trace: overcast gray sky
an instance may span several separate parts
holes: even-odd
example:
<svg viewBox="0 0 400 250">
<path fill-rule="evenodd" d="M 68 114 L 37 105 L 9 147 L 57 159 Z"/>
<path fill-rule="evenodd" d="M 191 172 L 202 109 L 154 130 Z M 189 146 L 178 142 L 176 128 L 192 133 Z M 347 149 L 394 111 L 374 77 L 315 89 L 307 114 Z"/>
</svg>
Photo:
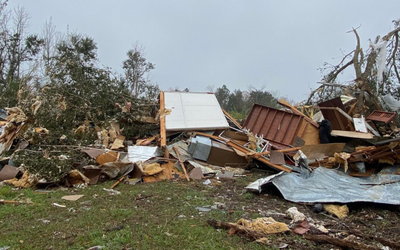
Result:
<svg viewBox="0 0 400 250">
<path fill-rule="evenodd" d="M 236 89 L 247 90 L 249 86 L 274 92 L 298 102 L 306 99 L 311 91 L 319 86 L 317 82 L 322 79 L 318 70 L 324 62 L 337 63 L 342 57 L 343 53 L 347 53 L 355 48 L 355 37 L 353 33 L 346 33 L 357 26 L 363 48 L 368 49 L 368 39 L 374 39 L 378 35 L 383 36 L 393 29 L 392 20 L 400 19 L 400 0 L 377 1 L 367 0 L 350 1 L 346 0 L 325 1 L 321 0 L 262 1 L 258 0 L 227 1 L 211 0 L 142 0 L 83 0 L 56 1 L 52 0 L 9 0 L 9 8 L 23 6 L 31 18 L 29 32 L 40 33 L 44 23 L 51 18 L 58 31 L 65 33 L 69 30 L 87 35 L 97 43 L 99 59 L 103 65 L 111 67 L 115 71 L 122 72 L 122 62 L 126 57 L 126 53 L 137 42 L 144 47 L 147 60 L 157 65 L 150 78 L 164 90 L 177 87 L 182 90 L 187 87 L 194 92 L 207 91 L 207 86 L 220 87 L 225 84 L 231 92 Z M 345 81 L 351 79 L 352 71 L 342 76 Z"/>
</svg>

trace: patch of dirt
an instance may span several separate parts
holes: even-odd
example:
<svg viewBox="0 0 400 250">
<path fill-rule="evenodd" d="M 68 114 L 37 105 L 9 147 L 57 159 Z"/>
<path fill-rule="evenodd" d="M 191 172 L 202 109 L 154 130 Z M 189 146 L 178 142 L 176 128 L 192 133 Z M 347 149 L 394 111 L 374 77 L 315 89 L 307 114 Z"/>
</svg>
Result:
<svg viewBox="0 0 400 250">
<path fill-rule="evenodd" d="M 340 219 L 325 211 L 318 213 L 313 213 L 313 208 L 314 204 L 303 204 L 295 203 L 285 200 L 275 186 L 271 185 L 266 187 L 264 191 L 260 194 L 255 194 L 247 191 L 243 188 L 248 184 L 239 179 L 211 179 L 213 187 L 207 191 L 207 195 L 215 198 L 219 201 L 225 203 L 227 212 L 241 214 L 242 218 L 249 219 L 260 217 L 272 217 L 277 221 L 286 223 L 292 229 L 300 223 L 291 224 L 292 219 L 286 215 L 286 211 L 291 207 L 295 207 L 306 216 L 308 222 L 321 225 L 328 229 L 329 233 L 324 233 L 313 227 L 306 235 L 319 235 L 331 238 L 349 241 L 354 243 L 355 249 L 362 249 L 366 247 L 372 247 L 370 249 L 382 249 L 383 246 L 387 246 L 391 249 L 400 249 L 398 238 L 400 226 L 400 206 L 385 205 L 370 203 L 348 203 L 349 213 L 347 217 Z M 297 235 L 292 231 L 288 233 L 271 235 L 268 239 L 270 246 L 274 247 L 290 249 L 347 249 L 336 244 L 322 243 L 305 239 L 304 236 Z M 231 221 L 223 221 L 236 223 L 235 216 L 231 216 Z M 204 190 L 203 184 L 198 184 L 198 188 Z M 357 247 L 357 243 L 361 243 L 361 247 Z"/>
</svg>

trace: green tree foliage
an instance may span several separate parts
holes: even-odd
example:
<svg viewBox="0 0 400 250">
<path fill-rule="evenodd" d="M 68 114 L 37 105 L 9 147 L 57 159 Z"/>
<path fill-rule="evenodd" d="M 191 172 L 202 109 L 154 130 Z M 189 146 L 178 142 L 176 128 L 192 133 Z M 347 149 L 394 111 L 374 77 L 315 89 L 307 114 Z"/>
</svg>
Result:
<svg viewBox="0 0 400 250">
<path fill-rule="evenodd" d="M 86 120 L 97 122 L 102 121 L 110 117 L 115 102 L 120 101 L 124 94 L 127 95 L 126 89 L 114 78 L 108 70 L 96 67 L 97 57 L 97 47 L 93 39 L 82 35 L 73 34 L 69 36 L 67 40 L 61 41 L 57 46 L 57 54 L 54 58 L 56 62 L 54 67 L 47 70 L 50 76 L 50 81 L 44 84 L 37 84 L 37 88 L 31 87 L 20 91 L 21 99 L 20 106 L 24 106 L 29 115 L 34 118 L 35 126 L 41 126 L 53 131 L 55 138 L 62 135 L 55 132 L 64 133 L 68 132 L 80 125 Z M 42 104 L 37 114 L 31 114 L 30 105 L 36 101 L 42 102 Z"/>
<path fill-rule="evenodd" d="M 246 118 L 254 103 L 262 105 L 275 108 L 279 108 L 277 102 L 278 100 L 269 92 L 262 89 L 264 88 L 258 89 L 251 87 L 250 86 L 248 91 L 244 91 L 236 89 L 232 92 L 228 89 L 226 85 L 224 85 L 216 89 L 215 94 L 218 101 L 222 108 L 232 115 L 235 119 L 241 120 Z"/>
<path fill-rule="evenodd" d="M 278 108 L 279 107 L 277 103 L 278 100 L 269 92 L 264 90 L 264 88 L 258 89 L 253 88 L 251 87 L 249 91 L 249 96 L 247 102 L 253 104 L 259 104 L 265 106 L 276 108 Z"/>
<path fill-rule="evenodd" d="M 229 103 L 230 90 L 226 87 L 228 86 L 224 85 L 223 86 L 216 89 L 215 93 L 214 93 L 222 109 L 227 110 L 229 110 L 228 101 Z"/>
</svg>

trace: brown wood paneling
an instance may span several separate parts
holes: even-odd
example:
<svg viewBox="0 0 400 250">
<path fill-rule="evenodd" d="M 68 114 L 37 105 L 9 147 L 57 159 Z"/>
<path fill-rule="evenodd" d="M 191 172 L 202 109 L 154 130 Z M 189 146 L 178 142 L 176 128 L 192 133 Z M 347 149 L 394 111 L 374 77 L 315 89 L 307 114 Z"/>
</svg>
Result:
<svg viewBox="0 0 400 250">
<path fill-rule="evenodd" d="M 388 123 L 394 119 L 396 115 L 396 113 L 394 112 L 387 112 L 375 110 L 367 117 L 367 120 L 376 121 L 387 123 Z"/>
<path fill-rule="evenodd" d="M 332 129 L 337 130 L 341 130 L 354 131 L 354 127 L 349 124 L 349 120 L 334 109 L 329 109 L 332 108 L 339 108 L 345 111 L 345 108 L 339 96 L 338 98 L 334 98 L 334 99 L 319 103 L 318 106 L 322 109 L 320 109 L 324 117 L 324 119 L 328 120 L 331 124 Z"/>
</svg>

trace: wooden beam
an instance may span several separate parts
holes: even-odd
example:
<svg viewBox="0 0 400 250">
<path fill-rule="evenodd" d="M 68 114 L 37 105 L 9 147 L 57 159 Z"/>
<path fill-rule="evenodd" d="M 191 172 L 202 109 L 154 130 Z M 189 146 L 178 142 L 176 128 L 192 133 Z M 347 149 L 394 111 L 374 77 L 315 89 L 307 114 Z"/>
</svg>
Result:
<svg viewBox="0 0 400 250">
<path fill-rule="evenodd" d="M 238 127 L 236 128 L 243 129 L 243 127 L 231 116 L 228 112 L 223 109 L 222 110 L 223 112 L 226 117 L 233 123 Z"/>
<path fill-rule="evenodd" d="M 301 116 L 308 122 L 314 126 L 318 128 L 319 127 L 318 123 L 315 122 L 310 118 L 305 115 L 297 109 L 284 100 L 282 99 L 278 101 L 279 104 L 288 108 L 294 113 Z"/>
<path fill-rule="evenodd" d="M 303 235 L 304 240 L 305 239 L 315 241 L 315 242 L 326 243 L 332 244 L 343 248 L 350 249 L 371 250 L 376 250 L 380 249 L 380 248 L 373 246 L 364 244 L 359 242 L 346 240 L 337 238 L 335 238 L 325 235 L 308 235 L 307 234 Z"/>
<path fill-rule="evenodd" d="M 189 180 L 190 182 L 190 179 L 187 172 L 183 162 L 180 155 L 179 150 L 175 147 L 173 147 L 173 149 L 175 152 L 179 160 L 181 166 L 184 172 L 185 176 L 188 182 Z"/>
<path fill-rule="evenodd" d="M 165 158 L 169 158 L 169 153 L 167 149 L 166 151 L 166 135 L 165 118 L 165 114 L 163 114 L 165 110 L 165 98 L 164 93 L 165 92 L 161 91 L 159 96 L 160 108 L 159 113 L 163 115 L 160 116 L 160 127 L 161 147 L 164 151 L 164 156 Z"/>
</svg>

